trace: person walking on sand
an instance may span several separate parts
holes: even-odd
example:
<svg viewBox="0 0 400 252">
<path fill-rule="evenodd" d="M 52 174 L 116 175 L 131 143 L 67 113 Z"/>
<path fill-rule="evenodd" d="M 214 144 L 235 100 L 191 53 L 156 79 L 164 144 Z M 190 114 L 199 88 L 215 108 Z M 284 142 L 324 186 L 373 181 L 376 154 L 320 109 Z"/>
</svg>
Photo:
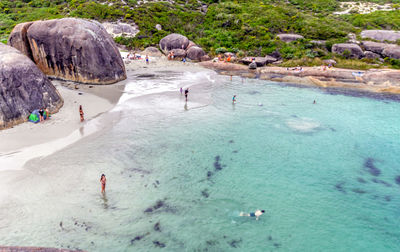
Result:
<svg viewBox="0 0 400 252">
<path fill-rule="evenodd" d="M 186 89 L 185 90 L 185 98 L 186 102 L 187 102 L 189 90 L 189 88 L 188 88 Z"/>
<path fill-rule="evenodd" d="M 101 187 L 101 193 L 105 193 L 106 182 L 106 178 L 105 174 L 102 174 L 100 179 Z"/>
<path fill-rule="evenodd" d="M 256 217 L 256 220 L 258 220 L 261 215 L 265 213 L 265 210 L 257 210 L 254 212 L 246 213 L 242 212 L 238 215 L 240 216 L 255 217 Z"/>
<path fill-rule="evenodd" d="M 232 103 L 235 104 L 236 100 L 236 95 L 234 95 L 232 99 Z"/>
<path fill-rule="evenodd" d="M 84 120 L 84 113 L 82 107 L 82 106 L 81 104 L 79 108 L 80 118 L 81 122 L 85 121 Z"/>
</svg>

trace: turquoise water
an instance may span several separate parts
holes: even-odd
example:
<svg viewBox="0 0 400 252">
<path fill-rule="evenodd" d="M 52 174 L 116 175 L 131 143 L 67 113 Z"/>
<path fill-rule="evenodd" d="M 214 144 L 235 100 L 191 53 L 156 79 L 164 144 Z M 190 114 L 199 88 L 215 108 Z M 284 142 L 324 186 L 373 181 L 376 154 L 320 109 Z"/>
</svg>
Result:
<svg viewBox="0 0 400 252">
<path fill-rule="evenodd" d="M 248 80 L 212 75 L 202 81 L 202 87 L 194 87 L 190 94 L 197 101 L 186 105 L 178 92 L 146 96 L 128 100 L 123 110 L 118 112 L 121 120 L 110 121 L 112 128 L 101 132 L 44 159 L 31 162 L 22 180 L 15 181 L 10 190 L 12 196 L 0 211 L 0 237 L 3 244 L 78 248 L 90 251 L 250 251 L 400 251 L 400 186 L 394 179 L 400 175 L 400 115 L 400 103 L 395 100 L 352 92 L 346 95 L 342 91 L 300 87 L 259 80 Z M 239 217 L 240 211 L 251 212 L 257 209 L 265 209 L 266 213 L 257 220 L 247 217 Z M 106 195 L 101 197 L 98 179 L 103 172 L 108 180 Z M 237 94 L 237 104 L 231 105 L 232 94 Z M 179 80 L 181 74 L 176 74 L 172 81 Z"/>
</svg>

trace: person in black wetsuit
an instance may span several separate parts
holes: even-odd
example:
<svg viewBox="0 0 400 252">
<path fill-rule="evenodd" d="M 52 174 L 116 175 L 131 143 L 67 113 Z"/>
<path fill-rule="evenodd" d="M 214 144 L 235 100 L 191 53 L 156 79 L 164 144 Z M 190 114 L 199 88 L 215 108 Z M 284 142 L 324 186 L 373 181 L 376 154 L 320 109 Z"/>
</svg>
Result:
<svg viewBox="0 0 400 252">
<path fill-rule="evenodd" d="M 185 93 L 184 91 L 185 95 L 185 99 L 187 103 L 188 94 L 189 92 L 189 88 L 185 89 Z"/>
<path fill-rule="evenodd" d="M 240 216 L 255 217 L 256 217 L 256 220 L 258 220 L 261 215 L 265 213 L 265 210 L 257 210 L 254 212 L 246 213 L 242 212 L 238 215 Z"/>
</svg>

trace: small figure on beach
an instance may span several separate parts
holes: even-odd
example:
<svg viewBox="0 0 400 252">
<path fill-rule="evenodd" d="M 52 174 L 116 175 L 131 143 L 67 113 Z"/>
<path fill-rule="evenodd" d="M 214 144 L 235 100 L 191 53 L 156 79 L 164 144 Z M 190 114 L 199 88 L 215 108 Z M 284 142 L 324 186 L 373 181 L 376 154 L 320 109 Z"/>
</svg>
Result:
<svg viewBox="0 0 400 252">
<path fill-rule="evenodd" d="M 184 64 L 186 62 L 186 58 L 183 58 L 182 61 Z"/>
<path fill-rule="evenodd" d="M 105 193 L 106 182 L 106 178 L 105 174 L 102 174 L 100 179 L 101 187 L 101 193 Z"/>
<path fill-rule="evenodd" d="M 50 113 L 48 109 L 46 107 L 44 110 L 46 114 L 46 119 L 49 119 L 50 115 Z"/>
<path fill-rule="evenodd" d="M 184 91 L 185 95 L 185 98 L 186 102 L 187 102 L 189 90 L 189 88 L 185 89 L 185 93 Z"/>
<path fill-rule="evenodd" d="M 234 95 L 232 99 L 232 103 L 235 104 L 236 100 L 236 95 Z"/>
<path fill-rule="evenodd" d="M 314 99 L 313 104 L 316 104 L 316 100 L 315 101 Z"/>
<path fill-rule="evenodd" d="M 183 89 L 184 88 L 180 87 L 180 92 L 182 96 L 183 93 Z"/>
<path fill-rule="evenodd" d="M 147 54 L 146 55 L 145 60 L 146 58 L 146 64 L 149 64 L 149 58 Z"/>
<path fill-rule="evenodd" d="M 257 217 L 256 218 L 257 221 L 261 215 L 265 213 L 265 210 L 257 210 L 254 212 L 247 213 L 241 212 L 240 212 L 239 216 L 253 217 Z"/>
<path fill-rule="evenodd" d="M 80 105 L 79 107 L 80 119 L 82 123 L 84 120 L 84 113 L 82 107 L 82 105 Z"/>
<path fill-rule="evenodd" d="M 44 109 L 42 108 L 40 109 L 39 110 L 39 118 L 40 116 L 39 120 L 40 122 L 44 120 Z"/>
</svg>

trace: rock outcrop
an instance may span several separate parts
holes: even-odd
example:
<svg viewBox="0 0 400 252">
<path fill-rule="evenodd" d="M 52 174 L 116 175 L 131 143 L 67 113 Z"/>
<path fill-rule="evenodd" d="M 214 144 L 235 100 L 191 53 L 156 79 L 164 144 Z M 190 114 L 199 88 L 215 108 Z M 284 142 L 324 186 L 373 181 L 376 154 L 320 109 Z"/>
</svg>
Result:
<svg viewBox="0 0 400 252">
<path fill-rule="evenodd" d="M 163 55 L 159 50 L 158 48 L 154 47 L 148 47 L 143 51 L 141 53 L 142 55 L 146 55 L 154 57 L 161 57 Z"/>
<path fill-rule="evenodd" d="M 400 31 L 386 30 L 364 30 L 360 34 L 362 38 L 367 38 L 382 41 L 388 41 L 395 42 L 398 40 L 400 40 Z"/>
<path fill-rule="evenodd" d="M 189 59 L 197 61 L 201 61 L 201 58 L 206 54 L 203 49 L 197 46 L 191 46 L 187 51 L 187 55 L 186 55 Z"/>
<path fill-rule="evenodd" d="M 358 59 L 363 57 L 363 52 L 361 48 L 356 44 L 345 43 L 341 43 L 339 44 L 334 44 L 332 47 L 332 52 L 337 54 L 341 54 L 342 56 L 346 51 L 350 52 L 348 56 L 352 58 L 356 58 Z"/>
<path fill-rule="evenodd" d="M 272 63 L 278 60 L 270 56 L 265 56 L 267 57 L 246 57 L 241 59 L 240 61 L 244 64 L 248 65 L 252 63 L 254 58 L 256 65 L 257 63 L 257 67 L 261 67 L 266 65 L 267 64 Z"/>
<path fill-rule="evenodd" d="M 161 50 L 166 54 L 168 54 L 168 52 L 174 49 L 179 49 L 186 50 L 189 44 L 189 40 L 188 38 L 184 36 L 179 34 L 174 33 L 168 35 L 162 39 L 160 40 L 159 45 Z"/>
<path fill-rule="evenodd" d="M 253 70 L 257 68 L 257 63 L 254 61 L 249 64 L 249 69 L 253 69 Z"/>
<path fill-rule="evenodd" d="M 383 51 L 388 45 L 389 44 L 376 42 L 368 41 L 363 41 L 362 44 L 366 51 L 370 51 L 379 54 L 381 54 Z"/>
<path fill-rule="evenodd" d="M 365 51 L 364 53 L 364 57 L 368 59 L 378 59 L 382 57 L 378 54 L 370 51 Z"/>
<path fill-rule="evenodd" d="M 0 129 L 7 128 L 20 123 L 27 121 L 28 117 L 33 110 L 43 108 L 47 108 L 50 113 L 56 113 L 63 104 L 63 100 L 56 89 L 49 80 L 29 58 L 16 49 L 0 43 Z"/>
<path fill-rule="evenodd" d="M 135 24 L 122 23 L 120 22 L 114 23 L 106 22 L 101 24 L 103 25 L 103 26 L 110 35 L 115 38 L 116 37 L 122 36 L 127 37 L 134 37 L 141 31 L 137 28 L 139 27 Z"/>
<path fill-rule="evenodd" d="M 18 25 L 12 32 L 8 44 L 18 49 L 33 60 L 42 72 L 49 76 L 61 79 L 69 80 L 83 83 L 102 84 L 107 84 L 114 83 L 121 80 L 126 79 L 125 67 L 117 47 L 112 38 L 106 31 L 102 25 L 98 22 L 72 18 L 63 18 L 63 19 L 43 21 L 37 21 Z"/>
<path fill-rule="evenodd" d="M 388 46 L 383 50 L 382 55 L 385 57 L 387 57 L 395 59 L 400 59 L 400 46 L 395 45 L 392 45 Z"/>
<path fill-rule="evenodd" d="M 279 37 L 281 41 L 283 41 L 287 43 L 297 40 L 305 38 L 301 35 L 295 34 L 278 34 L 277 37 Z"/>
</svg>

